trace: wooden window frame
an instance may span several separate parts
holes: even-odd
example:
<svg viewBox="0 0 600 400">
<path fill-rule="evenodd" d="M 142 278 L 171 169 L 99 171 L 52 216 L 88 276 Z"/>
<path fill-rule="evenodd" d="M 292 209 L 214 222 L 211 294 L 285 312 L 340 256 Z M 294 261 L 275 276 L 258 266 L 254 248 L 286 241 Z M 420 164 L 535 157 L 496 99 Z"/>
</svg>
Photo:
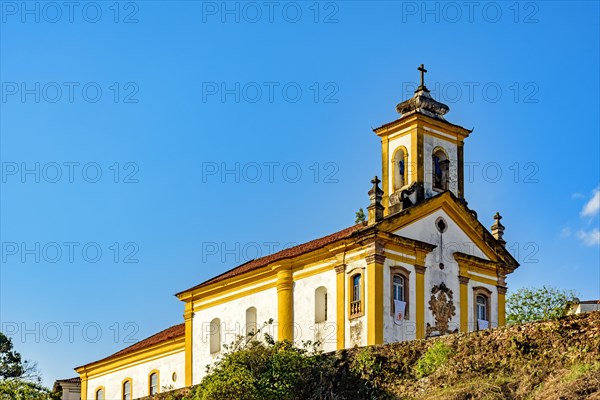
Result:
<svg viewBox="0 0 600 400">
<path fill-rule="evenodd" d="M 133 383 L 132 378 L 127 378 L 123 380 L 121 384 L 121 399 L 124 400 L 125 400 L 125 385 L 128 381 L 129 383 L 129 399 L 132 400 L 133 398 Z"/>
<path fill-rule="evenodd" d="M 157 378 L 157 394 L 160 393 L 160 371 L 155 369 L 155 370 L 150 371 L 150 372 L 148 375 L 148 391 L 149 395 L 152 395 L 151 391 L 152 385 L 151 378 L 153 374 L 156 374 Z"/>
<path fill-rule="evenodd" d="M 390 313 L 393 317 L 394 313 L 394 284 L 393 280 L 395 275 L 401 276 L 404 280 L 404 288 L 405 300 L 406 305 L 404 319 L 408 320 L 410 315 L 409 311 L 410 307 L 410 275 L 411 271 L 401 266 L 390 266 Z"/>
<path fill-rule="evenodd" d="M 352 319 L 362 317 L 364 314 L 364 288 L 365 284 L 364 279 L 364 274 L 361 272 L 357 272 L 350 275 L 349 284 L 349 298 L 349 306 L 348 311 L 349 319 Z M 360 298 L 358 301 L 354 301 L 354 280 L 356 276 L 360 276 L 360 281 L 359 294 Z M 358 304 L 358 307 L 355 307 L 354 304 Z M 355 309 L 358 308 L 358 310 Z"/>
<path fill-rule="evenodd" d="M 488 327 L 491 328 L 491 320 L 492 298 L 492 291 L 482 286 L 478 286 L 473 288 L 473 311 L 475 326 L 476 330 L 480 330 L 478 325 L 478 321 L 477 298 L 479 296 L 483 296 L 486 300 L 486 316 L 488 323 Z"/>
</svg>

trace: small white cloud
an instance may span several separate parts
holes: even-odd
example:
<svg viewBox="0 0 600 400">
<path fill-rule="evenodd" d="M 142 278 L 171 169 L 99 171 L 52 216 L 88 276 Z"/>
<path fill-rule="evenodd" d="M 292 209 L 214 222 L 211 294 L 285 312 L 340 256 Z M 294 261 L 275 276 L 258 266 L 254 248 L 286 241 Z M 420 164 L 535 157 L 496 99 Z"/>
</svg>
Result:
<svg viewBox="0 0 600 400">
<path fill-rule="evenodd" d="M 581 230 L 577 232 L 578 237 L 585 245 L 589 246 L 593 246 L 600 245 L 600 230 L 597 228 L 595 228 L 590 231 L 585 231 Z"/>
<path fill-rule="evenodd" d="M 599 213 L 600 207 L 600 188 L 596 188 L 593 192 L 591 199 L 586 203 L 581 212 L 581 216 L 587 217 L 594 216 Z"/>
<path fill-rule="evenodd" d="M 562 229 L 561 232 L 560 236 L 565 238 L 570 236 L 571 235 L 571 231 L 570 229 L 565 227 L 565 228 Z"/>
<path fill-rule="evenodd" d="M 571 195 L 571 199 L 581 199 L 585 198 L 585 195 L 584 195 L 580 193 L 576 192 Z"/>
</svg>

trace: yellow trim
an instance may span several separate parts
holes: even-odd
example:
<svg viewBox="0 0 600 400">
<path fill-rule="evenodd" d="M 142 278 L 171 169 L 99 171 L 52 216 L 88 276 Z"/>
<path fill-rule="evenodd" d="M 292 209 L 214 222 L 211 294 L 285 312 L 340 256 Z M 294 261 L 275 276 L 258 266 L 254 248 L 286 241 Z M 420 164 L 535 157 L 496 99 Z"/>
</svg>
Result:
<svg viewBox="0 0 600 400">
<path fill-rule="evenodd" d="M 194 307 L 194 312 L 195 312 L 209 308 L 235 300 L 263 291 L 273 288 L 277 287 L 276 280 L 269 283 L 258 287 L 256 287 L 243 291 L 241 291 L 226 297 L 220 298 L 211 302 L 199 304 L 196 303 Z"/>
<path fill-rule="evenodd" d="M 468 277 L 472 280 L 476 282 L 487 284 L 495 287 L 497 284 L 497 280 L 488 279 L 480 276 L 469 273 Z"/>
<path fill-rule="evenodd" d="M 395 179 L 396 171 L 396 154 L 401 150 L 403 154 L 404 169 L 403 178 L 404 185 L 402 187 L 409 186 L 408 175 L 408 169 L 409 164 L 408 163 L 409 155 L 408 151 L 406 147 L 400 144 L 394 151 L 391 161 L 392 167 L 392 171 L 391 175 L 392 175 L 391 185 L 386 187 L 384 182 L 384 188 L 391 187 L 393 192 L 402 189 L 400 188 L 394 188 Z"/>
<path fill-rule="evenodd" d="M 416 338 L 421 339 L 425 338 L 425 301 L 424 278 L 424 266 L 420 267 L 415 265 L 416 274 L 415 278 L 416 286 L 416 297 L 415 301 L 416 309 L 415 323 L 416 325 Z M 418 271 L 421 270 L 422 272 Z"/>
<path fill-rule="evenodd" d="M 185 386 L 191 386 L 193 381 L 193 314 L 192 308 L 194 303 L 186 303 L 185 306 L 184 318 L 185 322 Z"/>
<path fill-rule="evenodd" d="M 278 313 L 278 340 L 293 340 L 294 327 L 293 326 L 293 283 L 291 267 L 279 267 L 277 271 L 277 291 Z"/>
<path fill-rule="evenodd" d="M 157 375 L 157 393 L 160 393 L 160 371 L 156 369 L 153 369 L 148 375 L 148 395 L 151 395 L 151 378 L 152 374 L 156 373 Z"/>
<path fill-rule="evenodd" d="M 310 269 L 309 270 L 296 273 L 294 273 L 293 277 L 293 281 L 297 281 L 303 279 L 316 275 L 327 272 L 332 271 L 332 266 L 334 263 L 333 261 L 330 263 L 326 263 L 328 264 L 318 268 Z"/>
<path fill-rule="evenodd" d="M 124 399 L 125 397 L 124 386 L 126 382 L 129 382 L 130 384 L 130 388 L 129 386 L 130 391 L 129 395 L 130 399 L 133 399 L 133 383 L 132 378 L 128 377 L 129 378 L 124 379 L 121 384 L 121 399 Z"/>
<path fill-rule="evenodd" d="M 498 326 L 503 326 L 506 324 L 506 320 L 505 299 L 505 294 L 498 291 L 497 293 L 498 303 Z"/>
<path fill-rule="evenodd" d="M 98 391 L 102 390 L 103 392 L 103 396 L 102 400 L 107 400 L 106 397 L 106 390 L 104 386 L 100 386 L 96 388 L 94 392 L 94 399 L 92 400 L 97 400 L 98 396 Z"/>
<path fill-rule="evenodd" d="M 382 198 L 382 204 L 384 208 L 384 215 L 387 215 L 389 211 L 389 193 L 388 193 L 390 185 L 389 184 L 389 155 L 389 137 L 382 137 L 381 141 L 382 145 L 382 180 L 384 189 L 384 194 Z"/>
<path fill-rule="evenodd" d="M 468 315 L 468 280 L 464 283 L 460 283 L 460 332 L 469 332 Z"/>
<path fill-rule="evenodd" d="M 367 277 L 366 282 L 368 286 L 368 297 L 366 303 L 367 307 L 366 311 L 367 321 L 367 345 L 383 344 L 383 262 L 377 261 L 377 256 L 374 255 L 367 258 L 368 262 L 366 272 Z"/>
<path fill-rule="evenodd" d="M 185 350 L 185 337 L 182 336 L 173 340 L 166 342 L 129 354 L 117 358 L 96 362 L 76 369 L 82 378 L 86 376 L 88 380 L 97 377 L 145 362 L 161 358 L 181 352 Z"/>
<path fill-rule="evenodd" d="M 87 374 L 80 374 L 81 382 L 81 391 L 80 395 L 82 400 L 87 400 L 87 393 L 88 383 Z"/>
<path fill-rule="evenodd" d="M 336 315 L 337 329 L 336 333 L 337 343 L 337 349 L 340 350 L 345 348 L 345 300 L 346 298 L 344 281 L 346 275 L 343 270 L 339 272 L 336 271 Z"/>
</svg>

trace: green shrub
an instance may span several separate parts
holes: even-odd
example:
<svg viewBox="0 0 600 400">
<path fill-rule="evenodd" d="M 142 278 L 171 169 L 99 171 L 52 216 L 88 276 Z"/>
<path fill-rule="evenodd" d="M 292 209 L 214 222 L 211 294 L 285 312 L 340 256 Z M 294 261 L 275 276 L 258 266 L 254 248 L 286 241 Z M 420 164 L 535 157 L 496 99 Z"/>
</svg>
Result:
<svg viewBox="0 0 600 400">
<path fill-rule="evenodd" d="M 415 368 L 416 376 L 419 378 L 430 375 L 436 370 L 447 362 L 453 350 L 449 346 L 442 342 L 437 342 L 429 348 L 417 362 Z"/>
</svg>

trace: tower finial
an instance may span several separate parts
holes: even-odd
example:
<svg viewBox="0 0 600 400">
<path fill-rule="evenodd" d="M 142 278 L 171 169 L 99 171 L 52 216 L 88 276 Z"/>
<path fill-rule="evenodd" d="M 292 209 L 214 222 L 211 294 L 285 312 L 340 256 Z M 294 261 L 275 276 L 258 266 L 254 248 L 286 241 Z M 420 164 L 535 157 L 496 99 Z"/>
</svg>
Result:
<svg viewBox="0 0 600 400">
<path fill-rule="evenodd" d="M 423 90 L 424 91 L 429 92 L 429 91 L 426 87 L 424 81 L 424 74 L 429 71 L 427 71 L 424 66 L 424 64 L 421 64 L 420 67 L 417 68 L 420 73 L 420 79 L 421 77 L 420 85 L 417 89 L 417 91 Z"/>
<path fill-rule="evenodd" d="M 382 197 L 384 193 L 379 187 L 380 181 L 376 175 L 371 182 L 374 185 L 368 193 L 370 197 L 370 205 L 367 207 L 368 211 L 368 226 L 372 225 L 382 220 L 383 216 L 384 208 L 382 204 Z"/>
<path fill-rule="evenodd" d="M 505 246 L 506 242 L 503 238 L 503 236 L 505 228 L 500 222 L 502 218 L 498 211 L 493 217 L 495 221 L 491 228 L 492 236 L 503 246 Z"/>
</svg>

